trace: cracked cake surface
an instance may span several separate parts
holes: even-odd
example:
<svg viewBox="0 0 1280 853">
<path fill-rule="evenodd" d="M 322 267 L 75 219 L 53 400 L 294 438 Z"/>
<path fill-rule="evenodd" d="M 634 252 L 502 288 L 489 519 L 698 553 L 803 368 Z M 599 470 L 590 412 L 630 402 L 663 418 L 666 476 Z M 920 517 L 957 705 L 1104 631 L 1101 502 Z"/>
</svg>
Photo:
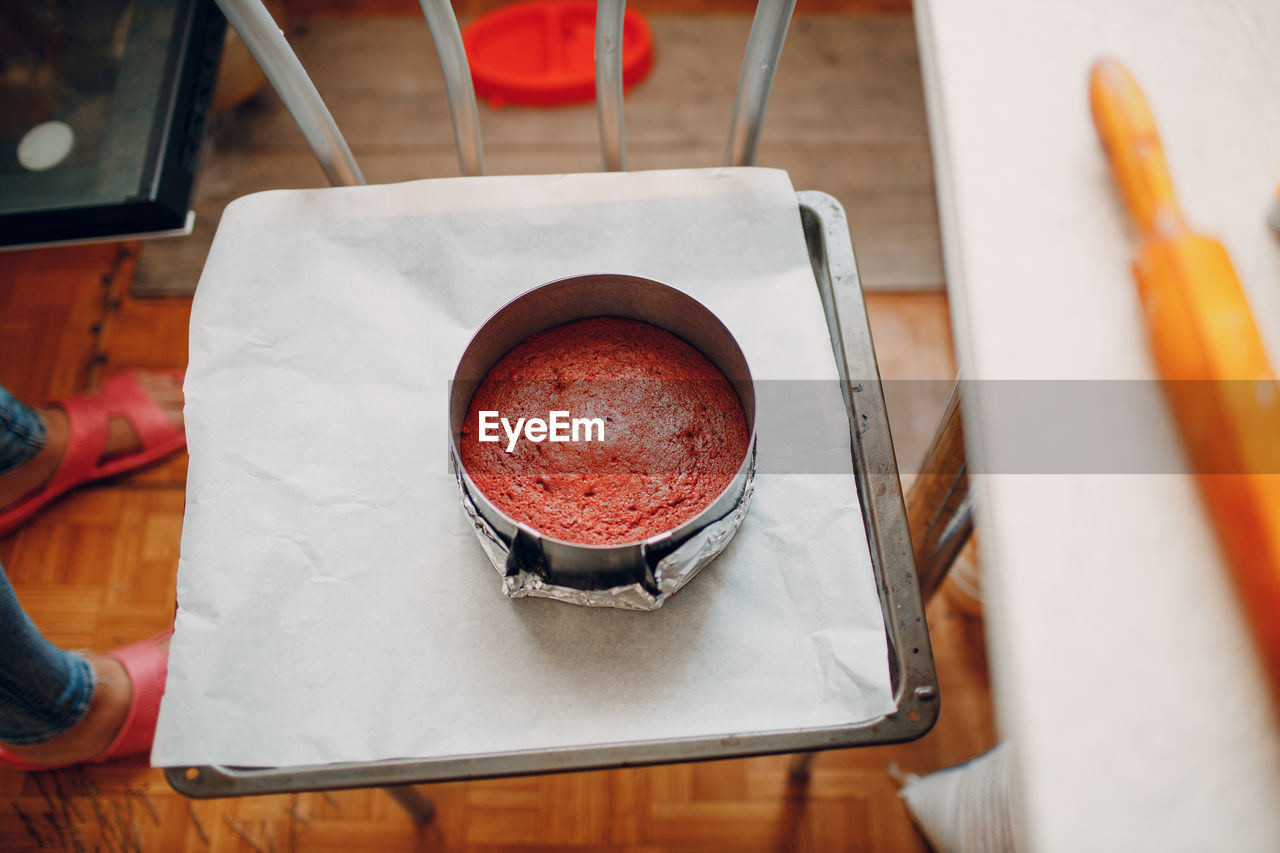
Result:
<svg viewBox="0 0 1280 853">
<path fill-rule="evenodd" d="M 499 510 L 545 535 L 580 544 L 613 545 L 639 541 L 679 526 L 709 506 L 731 482 L 743 460 L 750 437 L 739 395 L 717 367 L 694 347 L 673 334 L 646 322 L 616 317 L 596 317 L 567 323 L 530 336 L 503 356 L 488 372 L 470 401 L 460 437 L 460 457 L 471 480 Z M 520 430 L 534 418 L 547 422 L 553 412 L 562 412 L 556 441 L 545 430 Z M 487 418 L 486 441 L 481 441 L 481 413 Z"/>
</svg>

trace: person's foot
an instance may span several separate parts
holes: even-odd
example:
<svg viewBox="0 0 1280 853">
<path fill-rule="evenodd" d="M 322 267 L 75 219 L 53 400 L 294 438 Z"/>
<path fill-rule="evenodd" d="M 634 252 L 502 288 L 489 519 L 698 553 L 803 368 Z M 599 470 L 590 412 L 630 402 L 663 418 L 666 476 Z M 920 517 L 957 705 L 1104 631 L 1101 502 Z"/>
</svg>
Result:
<svg viewBox="0 0 1280 853">
<path fill-rule="evenodd" d="M 33 457 L 18 468 L 0 476 L 0 512 L 12 506 L 27 496 L 41 489 L 52 477 L 63 457 L 68 444 L 68 426 L 66 414 L 56 406 L 37 410 L 46 426 L 46 441 L 44 447 Z M 183 427 L 183 400 L 181 379 L 171 373 L 154 373 L 139 371 L 137 375 L 139 383 L 150 398 L 156 403 L 175 426 Z M 111 417 L 108 422 L 105 447 L 100 461 L 135 452 L 140 448 L 139 437 L 130 422 L 122 417 Z"/>
<path fill-rule="evenodd" d="M 125 722 L 132 700 L 132 684 L 123 666 L 117 659 L 104 655 L 85 653 L 95 675 L 95 688 L 88 711 L 74 726 L 52 740 L 33 746 L 4 746 L 5 751 L 14 757 L 33 764 L 57 766 L 89 760 L 101 754 L 111 745 Z M 167 653 L 170 640 L 166 637 L 155 645 Z"/>
</svg>

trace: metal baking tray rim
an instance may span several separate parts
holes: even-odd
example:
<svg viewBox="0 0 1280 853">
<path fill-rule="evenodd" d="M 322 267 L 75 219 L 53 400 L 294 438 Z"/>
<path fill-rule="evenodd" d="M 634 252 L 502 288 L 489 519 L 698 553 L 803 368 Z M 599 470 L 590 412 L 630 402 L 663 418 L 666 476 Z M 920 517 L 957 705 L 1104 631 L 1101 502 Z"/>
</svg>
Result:
<svg viewBox="0 0 1280 853">
<path fill-rule="evenodd" d="M 940 696 L 882 388 L 845 213 L 837 199 L 818 190 L 797 193 L 799 212 L 835 355 L 849 417 L 856 480 L 887 636 L 891 682 L 897 710 L 882 717 L 845 726 L 580 746 L 553 750 L 538 749 L 435 758 L 268 768 L 209 766 L 164 768 L 172 788 L 193 799 L 317 790 L 384 786 L 625 767 L 897 743 L 917 739 L 933 728 L 940 710 Z M 866 376 L 850 374 L 849 364 L 864 366 Z"/>
</svg>

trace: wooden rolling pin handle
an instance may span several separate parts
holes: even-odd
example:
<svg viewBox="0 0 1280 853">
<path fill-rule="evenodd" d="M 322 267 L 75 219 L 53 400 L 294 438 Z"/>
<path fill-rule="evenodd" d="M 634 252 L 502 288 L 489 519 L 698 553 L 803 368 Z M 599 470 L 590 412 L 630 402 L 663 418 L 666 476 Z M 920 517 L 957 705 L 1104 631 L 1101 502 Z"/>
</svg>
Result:
<svg viewBox="0 0 1280 853">
<path fill-rule="evenodd" d="M 1095 63 L 1090 74 L 1090 103 L 1094 121 L 1126 203 L 1135 222 L 1144 233 L 1170 237 L 1170 232 L 1186 229 L 1177 201 L 1154 120 L 1141 89 L 1124 66 L 1114 59 L 1102 59 Z"/>
</svg>

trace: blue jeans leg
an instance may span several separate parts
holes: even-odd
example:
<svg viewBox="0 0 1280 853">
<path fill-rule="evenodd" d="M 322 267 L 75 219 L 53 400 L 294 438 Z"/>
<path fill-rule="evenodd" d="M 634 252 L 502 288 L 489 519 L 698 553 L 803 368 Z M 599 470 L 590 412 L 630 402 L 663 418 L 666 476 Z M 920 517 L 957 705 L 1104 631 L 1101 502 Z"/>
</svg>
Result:
<svg viewBox="0 0 1280 853">
<path fill-rule="evenodd" d="M 36 412 L 13 397 L 4 387 L 0 385 L 0 474 L 6 473 L 32 458 L 43 448 L 46 438 L 45 425 Z"/>
<path fill-rule="evenodd" d="M 34 745 L 50 740 L 73 726 L 88 709 L 94 688 L 94 673 L 83 656 L 61 650 L 45 639 L 22 609 L 2 567 L 0 567 L 0 741 L 12 745 Z"/>
<path fill-rule="evenodd" d="M 0 567 L 0 740 L 11 745 L 32 745 L 50 740 L 73 726 L 88 709 L 94 687 L 93 671 L 82 656 L 64 651 L 45 640 L 21 607 L 1 565 Z M 43 448 L 46 438 L 45 425 L 35 411 L 21 403 L 0 385 L 0 474 L 6 473 L 32 458 Z"/>
</svg>

